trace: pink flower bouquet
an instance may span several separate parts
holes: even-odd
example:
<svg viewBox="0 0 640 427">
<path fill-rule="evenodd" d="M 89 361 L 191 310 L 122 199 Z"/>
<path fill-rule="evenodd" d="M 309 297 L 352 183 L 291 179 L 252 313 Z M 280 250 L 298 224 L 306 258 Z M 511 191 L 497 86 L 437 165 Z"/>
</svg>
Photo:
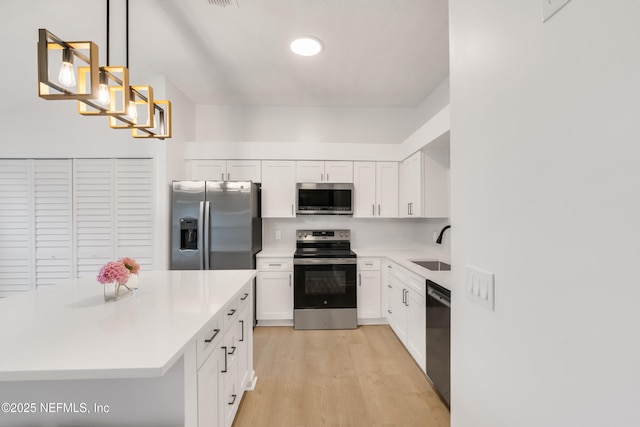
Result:
<svg viewBox="0 0 640 427">
<path fill-rule="evenodd" d="M 118 261 L 116 262 L 109 262 L 101 268 L 97 277 L 98 282 L 102 284 L 106 284 L 115 282 L 119 284 L 126 284 L 129 278 L 130 271 L 123 262 Z"/>
<path fill-rule="evenodd" d="M 119 261 L 123 263 L 126 268 L 128 269 L 131 274 L 138 274 L 140 267 L 136 260 L 132 258 L 126 257 L 123 258 L 119 260 Z"/>
</svg>

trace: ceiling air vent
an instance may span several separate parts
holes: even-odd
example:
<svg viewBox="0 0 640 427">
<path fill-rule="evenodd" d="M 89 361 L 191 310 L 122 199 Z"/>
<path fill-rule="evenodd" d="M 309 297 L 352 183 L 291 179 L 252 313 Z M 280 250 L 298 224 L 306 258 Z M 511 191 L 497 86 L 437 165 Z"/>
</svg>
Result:
<svg viewBox="0 0 640 427">
<path fill-rule="evenodd" d="M 209 4 L 219 6 L 225 7 L 230 5 L 232 4 L 232 0 L 208 0 Z M 237 0 L 235 2 L 238 7 L 239 7 Z"/>
</svg>

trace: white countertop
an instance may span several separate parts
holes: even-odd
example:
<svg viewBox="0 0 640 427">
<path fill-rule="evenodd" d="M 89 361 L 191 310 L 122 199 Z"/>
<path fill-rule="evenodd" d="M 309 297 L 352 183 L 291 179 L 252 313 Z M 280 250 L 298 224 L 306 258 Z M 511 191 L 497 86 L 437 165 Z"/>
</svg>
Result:
<svg viewBox="0 0 640 427">
<path fill-rule="evenodd" d="M 138 291 L 118 301 L 104 303 L 102 285 L 93 277 L 80 279 L 0 300 L 0 380 L 41 380 L 151 377 L 163 375 L 182 355 L 185 348 L 205 324 L 223 308 L 256 274 L 255 270 L 212 270 L 206 271 L 140 271 Z"/>
<path fill-rule="evenodd" d="M 413 260 L 438 260 L 451 264 L 450 258 L 436 253 L 421 249 L 398 249 L 376 248 L 352 248 L 359 258 L 368 257 L 387 258 L 397 263 L 419 275 L 436 283 L 451 291 L 451 271 L 432 271 L 411 262 Z M 283 258 L 287 257 L 292 258 L 296 248 L 289 249 L 265 249 L 256 255 L 258 258 L 265 257 Z"/>
</svg>

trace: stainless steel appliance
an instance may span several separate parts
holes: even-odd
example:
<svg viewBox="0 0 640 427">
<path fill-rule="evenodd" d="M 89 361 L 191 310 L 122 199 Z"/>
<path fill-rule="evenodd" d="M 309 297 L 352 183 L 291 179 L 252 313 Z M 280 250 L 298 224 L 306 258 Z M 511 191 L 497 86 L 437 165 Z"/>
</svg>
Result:
<svg viewBox="0 0 640 427">
<path fill-rule="evenodd" d="M 350 230 L 297 230 L 296 252 L 294 254 L 294 329 L 357 329 L 356 263 L 356 255 L 350 248 Z"/>
<path fill-rule="evenodd" d="M 426 316 L 426 346 L 427 374 L 442 397 L 449 405 L 450 401 L 450 313 L 451 309 L 450 296 L 450 291 L 427 279 Z"/>
<path fill-rule="evenodd" d="M 354 187 L 352 183 L 298 183 L 296 187 L 297 201 L 297 215 L 353 215 L 353 191 Z"/>
<path fill-rule="evenodd" d="M 215 181 L 173 181 L 172 186 L 172 224 L 170 268 L 174 270 L 223 269 L 255 269 L 255 254 L 261 250 L 262 242 L 262 221 L 260 215 L 260 190 L 258 185 L 250 182 Z"/>
</svg>

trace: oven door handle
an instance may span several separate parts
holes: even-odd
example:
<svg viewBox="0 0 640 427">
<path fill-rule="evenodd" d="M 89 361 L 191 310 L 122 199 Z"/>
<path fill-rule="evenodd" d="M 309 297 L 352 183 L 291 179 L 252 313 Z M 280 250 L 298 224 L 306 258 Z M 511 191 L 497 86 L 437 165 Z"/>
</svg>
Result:
<svg viewBox="0 0 640 427">
<path fill-rule="evenodd" d="M 294 258 L 294 265 L 333 265 L 337 264 L 344 265 L 357 264 L 357 258 Z"/>
</svg>

